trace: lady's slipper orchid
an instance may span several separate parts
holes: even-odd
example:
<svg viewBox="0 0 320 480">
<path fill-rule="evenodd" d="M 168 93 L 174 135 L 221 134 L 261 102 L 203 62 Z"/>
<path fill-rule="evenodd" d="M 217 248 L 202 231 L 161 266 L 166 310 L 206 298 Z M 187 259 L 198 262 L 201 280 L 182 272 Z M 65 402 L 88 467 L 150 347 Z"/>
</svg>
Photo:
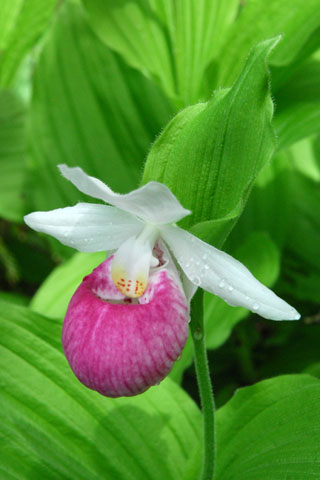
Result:
<svg viewBox="0 0 320 480">
<path fill-rule="evenodd" d="M 61 174 L 69 180 L 82 192 L 112 205 L 81 203 L 74 206 L 45 212 L 35 212 L 25 216 L 25 222 L 35 230 L 52 235 L 64 244 L 84 252 L 111 251 L 116 252 L 85 278 L 71 299 L 64 323 L 62 340 L 65 354 L 76 376 L 87 386 L 107 396 L 128 396 L 140 393 L 163 379 L 169 372 L 182 351 L 188 335 L 189 301 L 196 288 L 200 287 L 219 296 L 232 306 L 242 306 L 266 318 L 277 320 L 295 320 L 300 318 L 299 313 L 262 284 L 237 260 L 178 227 L 174 224 L 192 212 L 183 208 L 169 189 L 164 185 L 157 182 L 151 182 L 125 195 L 115 193 L 101 181 L 87 175 L 80 167 L 72 168 L 60 164 Z M 177 268 L 169 252 L 174 256 L 181 270 L 182 284 Z"/>
</svg>

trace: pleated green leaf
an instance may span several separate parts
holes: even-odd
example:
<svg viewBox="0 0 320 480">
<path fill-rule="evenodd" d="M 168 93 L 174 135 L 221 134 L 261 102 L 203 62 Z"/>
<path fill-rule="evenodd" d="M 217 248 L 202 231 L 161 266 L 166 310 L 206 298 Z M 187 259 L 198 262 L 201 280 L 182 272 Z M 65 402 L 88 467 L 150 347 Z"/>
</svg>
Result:
<svg viewBox="0 0 320 480">
<path fill-rule="evenodd" d="M 169 96 L 174 99 L 179 107 L 199 101 L 203 96 L 206 69 L 218 54 L 227 30 L 236 15 L 238 7 L 238 0 L 223 2 L 219 0 L 179 0 L 175 1 L 149 0 L 137 0 L 133 2 L 123 2 L 108 0 L 83 0 L 93 27 L 108 46 L 123 56 L 128 63 L 154 79 L 161 85 Z"/>
<path fill-rule="evenodd" d="M 150 77 L 154 77 L 172 99 L 175 95 L 175 82 L 170 49 L 166 36 L 165 27 L 153 8 L 152 1 L 146 0 L 137 0 L 133 2 L 106 0 L 82 0 L 88 13 L 91 24 L 102 40 L 112 49 L 122 55 L 127 63 Z"/>
<path fill-rule="evenodd" d="M 275 128 L 279 139 L 278 149 L 285 148 L 305 137 L 308 137 L 320 131 L 320 62 L 313 60 L 304 63 L 276 93 L 275 102 L 277 106 L 276 115 L 274 121 Z"/>
<path fill-rule="evenodd" d="M 132 398 L 108 399 L 84 387 L 73 375 L 61 350 L 60 339 L 61 324 L 25 309 L 2 302 L 0 315 L 1 327 L 0 350 L 1 374 L 0 409 L 2 442 L 0 475 L 2 479 L 31 480 L 100 480 L 173 479 L 182 478 L 188 459 L 199 444 L 201 433 L 200 411 L 187 395 L 169 379 L 140 396 Z"/>
<path fill-rule="evenodd" d="M 87 253 L 77 252 L 73 257 L 60 266 L 56 267 L 50 274 L 34 296 L 30 304 L 31 309 L 48 317 L 60 319 L 64 317 L 71 298 L 76 289 L 80 284 L 85 276 L 91 273 L 91 271 L 106 259 L 106 252 Z"/>
<path fill-rule="evenodd" d="M 88 198 L 81 194 L 59 174 L 56 165 L 60 163 L 82 167 L 87 173 L 97 177 L 104 181 L 116 191 L 125 192 L 132 190 L 139 182 L 141 168 L 151 143 L 171 114 L 171 107 L 168 101 L 158 88 L 141 74 L 130 68 L 104 45 L 92 32 L 86 23 L 79 7 L 69 4 L 62 8 L 35 71 L 33 98 L 31 108 L 30 132 L 34 164 L 32 175 L 36 185 L 35 196 L 36 209 L 49 209 L 69 205 Z"/>
<path fill-rule="evenodd" d="M 227 36 L 219 57 L 219 74 L 216 84 L 224 87 L 232 85 L 241 71 L 251 48 L 259 41 L 276 35 L 283 34 L 283 40 L 277 47 L 270 57 L 270 65 L 281 67 L 289 64 L 294 61 L 304 47 L 309 41 L 312 35 L 320 25 L 320 12 L 318 0 L 271 0 L 267 2 L 263 0 L 249 1 L 243 7 L 237 20 Z"/>
<path fill-rule="evenodd" d="M 10 85 L 18 67 L 30 48 L 34 46 L 47 27 L 57 5 L 57 0 L 1 0 L 0 25 L 0 47 L 1 51 L 0 60 L 0 87 L 7 87 Z"/>
<path fill-rule="evenodd" d="M 204 92 L 208 89 L 211 97 L 213 85 L 205 85 L 205 71 L 218 55 L 226 34 L 237 13 L 238 7 L 238 0 L 232 0 L 225 2 L 218 0 L 179 0 L 174 2 L 157 0 L 152 4 L 163 22 L 164 28 L 168 29 L 168 34 L 170 41 L 170 48 L 173 58 L 177 93 L 179 100 L 179 105 L 185 106 L 207 98 Z"/>
<path fill-rule="evenodd" d="M 270 288 L 275 282 L 279 276 L 280 264 L 280 257 L 278 249 L 267 233 L 256 231 L 249 235 L 243 243 L 230 253 L 236 258 L 249 268 L 256 278 Z M 232 307 L 224 302 L 221 298 L 207 292 L 204 292 L 204 317 L 206 344 L 208 349 L 215 349 L 221 346 L 227 339 L 230 335 L 234 326 L 249 314 L 248 310 L 241 307 Z M 189 338 L 182 354 L 180 361 L 175 364 L 171 376 L 175 381 L 181 381 L 184 370 L 192 363 L 193 355 L 193 347 L 191 339 Z"/>
<path fill-rule="evenodd" d="M 13 93 L 8 90 L 2 90 L 0 93 L 0 217 L 15 222 L 21 222 L 25 208 L 24 203 L 25 192 L 24 191 L 24 185 L 26 173 L 26 153 L 27 149 L 25 132 L 26 108 L 18 98 Z"/>
<path fill-rule="evenodd" d="M 217 412 L 217 463 L 216 476 L 217 480 L 307 480 L 320 478 L 319 446 L 320 440 L 320 412 L 318 407 L 320 399 L 320 383 L 318 379 L 304 375 L 292 375 L 266 380 L 249 387 L 240 389 L 228 403 Z"/>
<path fill-rule="evenodd" d="M 143 181 L 157 180 L 166 184 L 176 194 L 183 206 L 192 210 L 193 214 L 182 221 L 182 225 L 186 227 L 202 222 L 232 217 L 237 218 L 241 211 L 256 177 L 264 165 L 270 160 L 275 148 L 275 138 L 271 125 L 271 121 L 273 109 L 268 86 L 268 74 L 266 63 L 268 55 L 279 39 L 277 38 L 260 43 L 253 49 L 241 74 L 232 89 L 217 91 L 210 102 L 190 107 L 178 114 L 167 127 L 152 147 L 146 163 Z M 230 230 L 230 221 L 225 223 Z"/>
<path fill-rule="evenodd" d="M 303 301 L 312 301 L 317 305 L 320 301 L 319 283 L 320 277 L 320 261 L 319 257 L 320 229 L 319 211 L 320 197 L 320 182 L 305 175 L 300 172 L 295 171 L 292 175 L 291 182 L 291 196 L 295 215 L 288 235 L 286 247 L 287 249 L 287 256 L 285 266 L 286 282 L 282 282 L 281 287 L 286 293 L 295 297 Z M 304 159 L 302 156 L 299 160 L 304 163 Z"/>
<path fill-rule="evenodd" d="M 228 239 L 228 243 L 231 250 L 237 247 L 242 240 L 248 233 L 257 230 L 267 231 L 274 244 L 275 243 L 281 251 L 284 246 L 292 224 L 296 214 L 292 204 L 292 192 L 290 180 L 292 157 L 291 152 L 287 150 L 281 150 L 274 158 L 261 172 L 257 178 L 249 199 L 240 218 Z"/>
</svg>

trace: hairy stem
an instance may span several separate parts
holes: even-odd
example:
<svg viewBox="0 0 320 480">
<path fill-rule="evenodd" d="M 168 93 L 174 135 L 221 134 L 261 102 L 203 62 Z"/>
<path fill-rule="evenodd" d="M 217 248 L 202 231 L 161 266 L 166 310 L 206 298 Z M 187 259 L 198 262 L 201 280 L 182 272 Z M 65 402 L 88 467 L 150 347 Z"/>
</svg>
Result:
<svg viewBox="0 0 320 480">
<path fill-rule="evenodd" d="M 200 480 L 213 480 L 215 461 L 215 409 L 212 385 L 211 382 L 205 343 L 205 335 L 203 321 L 203 291 L 198 289 L 191 303 L 191 318 L 190 327 L 194 349 L 194 359 L 202 410 L 203 418 L 203 459 Z"/>
</svg>

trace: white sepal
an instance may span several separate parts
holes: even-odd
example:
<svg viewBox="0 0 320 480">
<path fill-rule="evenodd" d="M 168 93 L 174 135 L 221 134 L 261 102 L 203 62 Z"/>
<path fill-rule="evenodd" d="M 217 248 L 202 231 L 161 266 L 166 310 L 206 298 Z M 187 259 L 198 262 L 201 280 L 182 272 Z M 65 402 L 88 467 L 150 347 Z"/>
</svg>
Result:
<svg viewBox="0 0 320 480">
<path fill-rule="evenodd" d="M 298 312 L 257 280 L 244 265 L 229 255 L 213 247 L 187 232 L 175 226 L 164 226 L 160 229 L 162 238 L 166 241 L 184 272 L 195 285 L 215 294 L 233 306 L 242 306 L 266 318 L 276 320 L 298 320 L 300 316 Z"/>
<path fill-rule="evenodd" d="M 34 230 L 48 234 L 56 238 L 63 244 L 71 247 L 83 252 L 93 252 L 116 249 L 130 236 L 139 234 L 142 230 L 144 226 L 143 222 L 133 216 L 114 207 L 98 204 L 80 203 L 75 206 L 57 209 L 45 212 L 34 212 L 24 217 L 25 223 Z"/>
<path fill-rule="evenodd" d="M 156 182 L 150 182 L 142 187 L 127 194 L 119 194 L 114 192 L 99 179 L 89 176 L 79 167 L 69 167 L 65 165 L 58 165 L 63 176 L 73 183 L 81 192 L 104 201 L 153 224 L 158 224 L 175 223 L 192 212 L 183 208 L 172 192 L 163 184 Z"/>
</svg>

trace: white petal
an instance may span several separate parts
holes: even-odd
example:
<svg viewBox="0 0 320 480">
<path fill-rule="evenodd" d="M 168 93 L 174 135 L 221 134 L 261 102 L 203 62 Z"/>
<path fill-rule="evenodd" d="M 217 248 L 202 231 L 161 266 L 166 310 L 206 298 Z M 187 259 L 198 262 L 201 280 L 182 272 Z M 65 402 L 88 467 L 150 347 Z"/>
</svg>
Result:
<svg viewBox="0 0 320 480">
<path fill-rule="evenodd" d="M 152 253 L 155 241 L 159 234 L 158 230 L 152 227 L 147 225 L 141 233 L 137 236 L 132 237 L 126 240 L 120 247 L 115 254 L 112 263 L 111 271 L 113 282 L 121 293 L 129 297 L 134 298 L 140 297 L 145 291 L 148 285 L 149 273 L 152 261 Z"/>
<path fill-rule="evenodd" d="M 183 270 L 182 269 L 182 273 L 181 277 L 183 287 L 188 303 L 190 303 L 192 299 L 198 288 L 193 282 L 192 283 L 186 274 L 185 274 Z"/>
<path fill-rule="evenodd" d="M 170 253 L 166 245 L 161 238 L 158 238 L 157 243 L 157 249 L 159 248 L 162 254 L 162 259 L 163 265 L 162 265 L 152 270 L 154 271 L 158 271 L 162 269 L 166 269 L 166 270 L 173 279 L 175 283 L 175 285 L 179 287 L 181 291 L 185 295 L 189 304 L 188 292 L 185 291 L 185 284 L 181 281 L 180 274 L 177 269 L 175 262 L 174 262 Z M 189 280 L 187 281 L 191 284 Z"/>
<path fill-rule="evenodd" d="M 217 295 L 233 306 L 242 306 L 266 318 L 276 320 L 296 320 L 300 318 L 299 313 L 292 307 L 259 282 L 244 265 L 229 255 L 211 246 L 178 227 L 172 226 L 164 226 L 160 229 L 162 238 L 166 241 L 184 272 L 194 284 Z"/>
<path fill-rule="evenodd" d="M 24 217 L 25 223 L 34 230 L 48 234 L 56 238 L 63 244 L 71 247 L 83 252 L 92 252 L 108 250 L 112 250 L 118 247 L 130 236 L 138 234 L 144 228 L 144 223 L 133 216 L 114 207 L 104 205 L 84 203 L 80 203 L 75 206 L 57 209 L 45 212 L 34 212 Z"/>
<path fill-rule="evenodd" d="M 87 175 L 80 167 L 69 167 L 65 165 L 58 165 L 63 176 L 73 183 L 80 191 L 95 198 L 102 200 L 123 210 L 131 213 L 150 223 L 157 224 L 175 223 L 192 212 L 183 208 L 177 199 L 169 189 L 163 184 L 156 182 L 150 182 L 142 187 L 127 194 L 119 194 L 114 192 L 100 180 Z"/>
</svg>

